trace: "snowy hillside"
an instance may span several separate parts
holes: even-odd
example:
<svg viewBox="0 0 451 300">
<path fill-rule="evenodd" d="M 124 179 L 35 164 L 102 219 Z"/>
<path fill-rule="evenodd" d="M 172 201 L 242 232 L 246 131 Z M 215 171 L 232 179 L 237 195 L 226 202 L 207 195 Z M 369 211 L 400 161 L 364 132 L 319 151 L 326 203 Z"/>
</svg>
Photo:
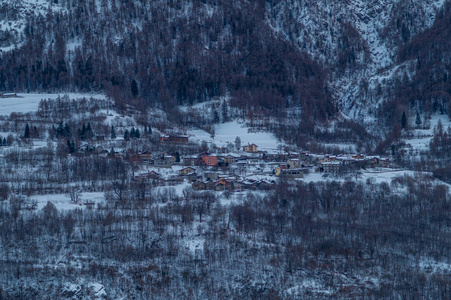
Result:
<svg viewBox="0 0 451 300">
<path fill-rule="evenodd" d="M 24 41 L 24 37 L 27 26 L 27 20 L 28 18 L 53 12 L 60 12 L 64 10 L 62 6 L 57 4 L 59 1 L 39 0 L 0 0 L 0 51 L 8 51 L 21 45 Z"/>
<path fill-rule="evenodd" d="M 375 114 L 381 101 L 387 100 L 386 95 L 379 94 L 373 96 L 368 90 L 384 89 L 403 74 L 397 71 L 400 67 L 397 63 L 397 52 L 400 45 L 408 41 L 415 35 L 432 25 L 437 12 L 443 5 L 444 1 L 418 1 L 386 0 L 366 1 L 354 0 L 337 3 L 328 1 L 286 1 L 270 6 L 268 14 L 268 21 L 276 32 L 281 33 L 286 39 L 294 41 L 302 51 L 306 51 L 316 58 L 327 64 L 338 65 L 338 70 L 334 70 L 331 81 L 338 103 L 344 114 L 357 121 L 372 126 L 377 126 L 377 118 Z"/>
<path fill-rule="evenodd" d="M 398 55 L 400 48 L 426 29 L 431 27 L 445 1 L 376 0 L 372 1 L 272 1 L 249 3 L 245 1 L 223 3 L 213 0 L 196 3 L 153 1 L 28 1 L 2 1 L 0 9 L 0 30 L 4 61 L 0 89 L 12 92 L 34 91 L 46 92 L 53 90 L 106 92 L 122 107 L 133 98 L 135 105 L 162 108 L 166 111 L 175 106 L 207 101 L 216 96 L 232 95 L 233 105 L 258 118 L 271 117 L 287 117 L 289 111 L 295 110 L 306 130 L 312 130 L 311 126 L 323 126 L 326 121 L 344 116 L 362 124 L 381 139 L 393 125 L 393 121 L 382 122 L 377 110 L 386 109 L 386 102 L 394 101 L 393 90 L 396 81 L 415 73 L 409 62 L 399 62 Z M 290 126 L 289 131 L 292 136 L 297 129 Z"/>
</svg>

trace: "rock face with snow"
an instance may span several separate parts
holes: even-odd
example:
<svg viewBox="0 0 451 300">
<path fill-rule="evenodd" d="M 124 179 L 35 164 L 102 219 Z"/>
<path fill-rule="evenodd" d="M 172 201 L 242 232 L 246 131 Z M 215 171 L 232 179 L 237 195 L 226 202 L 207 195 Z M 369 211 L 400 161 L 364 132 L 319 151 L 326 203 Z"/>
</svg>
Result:
<svg viewBox="0 0 451 300">
<path fill-rule="evenodd" d="M 62 11 L 62 6 L 58 5 L 58 1 L 34 0 L 2 0 L 0 3 L 0 51 L 7 51 L 12 49 L 16 46 L 20 46 L 25 40 L 24 32 L 29 18 L 33 18 L 39 15 L 44 15 L 50 12 L 55 12 Z"/>
<path fill-rule="evenodd" d="M 326 65 L 331 72 L 330 80 L 334 94 L 343 113 L 355 120 L 363 122 L 375 121 L 378 104 L 385 100 L 389 100 L 392 96 L 380 91 L 393 86 L 395 78 L 401 78 L 406 71 L 412 75 L 412 71 L 404 70 L 409 66 L 398 62 L 398 52 L 401 47 L 422 31 L 432 26 L 437 12 L 442 6 L 444 1 L 426 1 L 380 0 L 368 1 L 355 0 L 338 2 L 324 1 L 290 1 L 276 2 L 268 8 L 268 21 L 276 32 L 280 32 L 287 39 L 294 42 L 300 50 L 308 53 Z"/>
</svg>

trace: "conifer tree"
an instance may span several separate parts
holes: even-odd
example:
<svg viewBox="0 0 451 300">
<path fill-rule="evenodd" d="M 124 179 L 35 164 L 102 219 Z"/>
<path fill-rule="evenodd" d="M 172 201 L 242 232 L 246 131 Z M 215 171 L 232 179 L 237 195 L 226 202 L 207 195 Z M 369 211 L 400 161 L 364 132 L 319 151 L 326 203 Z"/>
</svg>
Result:
<svg viewBox="0 0 451 300">
<path fill-rule="evenodd" d="M 77 131 L 77 134 L 80 140 L 85 140 L 86 138 L 86 127 L 85 122 L 84 124 L 83 122 L 81 130 L 80 127 Z"/>
<path fill-rule="evenodd" d="M 33 126 L 33 135 L 32 133 L 33 138 L 39 138 L 39 132 L 36 126 Z"/>
<path fill-rule="evenodd" d="M 416 120 L 415 122 L 418 128 L 422 123 L 421 118 L 421 117 L 419 113 L 418 112 L 416 116 Z"/>
<path fill-rule="evenodd" d="M 130 139 L 130 132 L 126 129 L 124 133 L 124 139 L 125 141 L 129 141 Z"/>
<path fill-rule="evenodd" d="M 406 114 L 407 113 L 403 112 L 401 121 L 401 125 L 402 129 L 405 129 L 407 125 L 407 119 Z"/>
<path fill-rule="evenodd" d="M 222 122 L 224 123 L 229 121 L 229 116 L 227 103 L 225 100 L 222 104 L 222 110 L 223 120 Z"/>
<path fill-rule="evenodd" d="M 75 143 L 73 141 L 67 140 L 67 144 L 69 152 L 70 153 L 74 153 L 75 151 Z"/>
<path fill-rule="evenodd" d="M 28 123 L 27 123 L 25 128 L 24 137 L 25 138 L 27 139 L 30 138 L 30 128 Z"/>
<path fill-rule="evenodd" d="M 131 92 L 134 98 L 135 96 L 135 99 L 138 95 L 138 85 L 135 79 L 133 79 L 131 85 Z"/>
<path fill-rule="evenodd" d="M 60 122 L 56 130 L 56 137 L 58 138 L 64 135 L 64 127 L 62 122 Z"/>
<path fill-rule="evenodd" d="M 68 138 L 71 138 L 72 136 L 72 134 L 69 124 L 66 123 L 64 127 L 63 133 L 63 137 L 64 136 Z"/>
<path fill-rule="evenodd" d="M 92 139 L 94 134 L 93 133 L 92 128 L 90 122 L 88 122 L 88 124 L 86 128 L 85 137 L 88 139 Z"/>
<path fill-rule="evenodd" d="M 113 125 L 111 125 L 111 139 L 116 139 L 117 136 L 116 135 L 115 129 Z"/>
</svg>

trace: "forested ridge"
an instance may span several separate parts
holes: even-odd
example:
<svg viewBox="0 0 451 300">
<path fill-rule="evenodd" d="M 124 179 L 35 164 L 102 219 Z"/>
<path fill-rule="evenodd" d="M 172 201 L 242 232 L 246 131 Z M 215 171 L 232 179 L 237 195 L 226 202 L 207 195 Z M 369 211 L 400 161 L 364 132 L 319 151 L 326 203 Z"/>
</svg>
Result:
<svg viewBox="0 0 451 300">
<path fill-rule="evenodd" d="M 61 0 L 42 2 L 40 11 L 24 10 L 19 3 L 1 3 L 0 10 L 5 26 L 0 30 L 1 45 L 5 47 L 0 60 L 0 90 L 15 92 L 60 92 L 81 91 L 104 92 L 113 98 L 121 110 L 131 105 L 143 111 L 151 106 L 173 111 L 176 106 L 208 101 L 217 96 L 232 96 L 232 104 L 253 118 L 294 116 L 300 121 L 294 127 L 281 124 L 278 131 L 289 133 L 281 136 L 295 142 L 303 134 L 316 137 L 314 126 L 340 117 L 339 110 L 349 115 L 354 121 L 361 122 L 366 114 L 381 121 L 367 126 L 377 128 L 371 132 L 382 138 L 399 122 L 403 112 L 428 118 L 431 113 L 448 111 L 449 99 L 446 42 L 449 14 L 449 3 L 440 6 L 433 1 L 376 1 L 369 3 L 354 1 L 339 4 L 292 1 L 281 3 L 266 1 L 166 1 Z M 381 83 L 377 79 L 384 70 L 397 70 Z M 21 25 L 11 30 L 16 23 Z"/>
<path fill-rule="evenodd" d="M 324 120 L 334 115 L 336 111 L 332 97 L 327 88 L 327 73 L 322 66 L 271 30 L 265 22 L 265 1 L 248 2 L 244 1 L 225 2 L 220 1 L 102 1 L 82 1 L 61 1 L 64 9 L 30 17 L 24 31 L 24 44 L 18 48 L 3 54 L 0 66 L 0 89 L 11 91 L 105 91 L 120 104 L 135 98 L 140 105 L 162 107 L 167 110 L 178 105 L 206 101 L 215 96 L 237 95 L 241 107 L 264 111 L 266 115 L 281 113 L 287 108 L 301 105 L 305 108 L 307 116 Z M 71 49 L 67 49 L 70 44 L 76 45 Z"/>
</svg>

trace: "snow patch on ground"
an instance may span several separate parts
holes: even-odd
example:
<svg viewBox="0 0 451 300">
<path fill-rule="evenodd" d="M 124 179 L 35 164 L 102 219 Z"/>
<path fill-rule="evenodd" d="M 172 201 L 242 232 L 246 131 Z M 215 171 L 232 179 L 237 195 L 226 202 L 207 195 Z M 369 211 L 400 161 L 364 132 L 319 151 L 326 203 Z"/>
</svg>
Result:
<svg viewBox="0 0 451 300">
<path fill-rule="evenodd" d="M 8 0 L 0 0 L 0 4 L 13 12 L 10 16 L 8 12 L 0 19 L 0 31 L 5 31 L 10 33 L 14 38 L 3 42 L 8 42 L 11 44 L 0 47 L 0 51 L 6 52 L 10 51 L 17 47 L 19 47 L 23 44 L 24 38 L 23 33 L 26 27 L 27 17 L 34 15 L 36 16 L 40 14 L 45 16 L 49 11 L 58 12 L 66 11 L 60 4 L 56 4 L 55 1 L 43 0 L 14 0 L 16 1 Z"/>
<path fill-rule="evenodd" d="M 433 137 L 434 132 L 434 128 L 438 125 L 439 121 L 441 121 L 444 130 L 446 130 L 451 126 L 451 122 L 450 118 L 446 115 L 433 115 L 429 121 L 430 125 L 428 129 L 416 129 L 412 130 L 412 137 L 407 137 L 405 140 L 406 144 L 411 146 L 414 150 L 424 151 L 429 150 L 430 141 Z"/>
<path fill-rule="evenodd" d="M 70 52 L 74 52 L 77 47 L 81 47 L 82 45 L 82 41 L 79 39 L 74 39 L 66 44 L 66 48 L 67 52 L 72 51 Z"/>
<path fill-rule="evenodd" d="M 415 173 L 419 173 L 418 172 L 406 170 L 397 170 L 385 169 L 381 171 L 367 171 L 362 173 L 360 177 L 362 181 L 368 181 L 368 180 L 372 183 L 381 184 L 379 183 L 385 182 L 390 184 L 394 178 L 402 176 L 409 176 L 414 177 Z"/>
<path fill-rule="evenodd" d="M 437 262 L 430 258 L 426 258 L 419 261 L 419 268 L 428 273 L 433 273 L 450 274 L 451 272 L 451 262 Z"/>
<path fill-rule="evenodd" d="M 187 131 L 191 140 L 199 142 L 205 141 L 209 143 L 214 143 L 218 146 L 225 146 L 230 143 L 234 144 L 236 137 L 240 137 L 242 146 L 249 144 L 256 144 L 260 150 L 271 152 L 277 151 L 278 147 L 285 145 L 278 141 L 276 137 L 271 133 L 267 132 L 253 132 L 251 128 L 246 127 L 245 124 L 235 121 L 219 124 L 215 126 L 215 133 L 214 137 L 205 131 L 197 129 Z"/>
<path fill-rule="evenodd" d="M 169 193 L 173 193 L 174 196 L 181 198 L 184 196 L 183 191 L 187 188 L 191 188 L 191 184 L 189 182 L 185 181 L 181 183 L 176 185 L 170 185 L 157 187 L 156 186 L 155 191 L 158 195 L 158 193 L 163 194 L 169 192 Z M 171 171 L 173 170 L 171 169 L 167 169 L 169 173 L 175 175 L 176 173 Z"/>
<path fill-rule="evenodd" d="M 324 287 L 323 284 L 320 283 L 316 280 L 311 278 L 309 279 L 304 279 L 301 284 L 298 285 L 287 290 L 288 294 L 295 295 L 301 293 L 301 291 L 309 290 L 310 291 L 315 291 L 315 293 L 326 294 L 324 295 L 329 295 L 333 293 L 334 292 L 329 289 Z"/>
<path fill-rule="evenodd" d="M 90 283 L 89 285 L 94 294 L 94 299 L 104 299 L 106 296 L 107 298 L 107 292 L 106 294 L 105 288 L 103 284 L 97 283 L 93 282 L 95 283 Z"/>
<path fill-rule="evenodd" d="M 322 146 L 329 147 L 338 148 L 343 151 L 347 153 L 357 153 L 357 147 L 356 145 L 352 143 L 348 144 L 344 143 L 321 143 Z"/>
<path fill-rule="evenodd" d="M 22 113 L 33 112 L 37 111 L 39 102 L 43 99 L 55 99 L 66 94 L 23 94 L 21 93 L 16 95 L 19 97 L 5 98 L 0 98 L 0 115 L 9 115 L 14 112 L 18 113 Z M 106 99 L 106 95 L 96 94 L 67 93 L 70 99 L 80 99 L 85 98 Z"/>
<path fill-rule="evenodd" d="M 386 168 L 379 168 L 381 169 L 367 170 L 361 170 L 360 172 L 350 175 L 349 179 L 358 181 L 369 182 L 373 184 L 379 184 L 383 182 L 390 184 L 394 178 L 405 176 L 409 176 L 413 177 L 417 174 L 431 175 L 427 172 L 419 172 L 408 170 L 401 170 Z M 306 175 L 305 175 L 303 179 L 297 179 L 302 180 L 308 183 L 310 182 L 333 181 L 343 181 L 348 180 L 343 176 L 338 177 L 331 174 L 315 172 L 312 172 Z"/>
<path fill-rule="evenodd" d="M 221 205 L 226 206 L 241 204 L 245 202 L 250 196 L 262 198 L 267 197 L 269 193 L 268 191 L 249 190 L 245 190 L 247 191 L 236 192 L 226 195 L 226 192 L 223 192 L 222 196 L 218 198 L 221 204 Z"/>
<path fill-rule="evenodd" d="M 106 299 L 108 295 L 107 294 L 104 285 L 96 282 L 90 283 L 79 283 L 81 284 L 73 283 L 66 283 L 63 288 L 63 295 L 70 296 L 71 299 L 75 299 L 87 292 L 90 296 L 90 299 Z"/>
<path fill-rule="evenodd" d="M 93 204 L 102 203 L 105 201 L 104 192 L 86 192 L 81 194 L 80 199 L 80 204 L 72 203 L 68 194 L 55 194 L 37 195 L 33 195 L 30 197 L 31 201 L 37 201 L 37 209 L 39 210 L 46 206 L 49 201 L 59 210 L 69 210 L 77 208 L 81 208 L 88 207 L 82 203 L 95 203 Z"/>
<path fill-rule="evenodd" d="M 109 110 L 100 110 L 100 113 L 105 115 L 106 117 L 104 121 L 104 125 L 105 124 L 116 127 L 116 128 L 123 127 L 133 127 L 137 126 L 136 120 L 129 116 L 123 115 L 122 115 L 111 109 Z"/>
<path fill-rule="evenodd" d="M 186 239 L 185 244 L 185 248 L 191 252 L 192 252 L 192 254 L 196 255 L 200 253 L 203 253 L 204 248 L 204 244 L 205 240 L 202 236 L 193 236 L 191 237 Z"/>
</svg>

